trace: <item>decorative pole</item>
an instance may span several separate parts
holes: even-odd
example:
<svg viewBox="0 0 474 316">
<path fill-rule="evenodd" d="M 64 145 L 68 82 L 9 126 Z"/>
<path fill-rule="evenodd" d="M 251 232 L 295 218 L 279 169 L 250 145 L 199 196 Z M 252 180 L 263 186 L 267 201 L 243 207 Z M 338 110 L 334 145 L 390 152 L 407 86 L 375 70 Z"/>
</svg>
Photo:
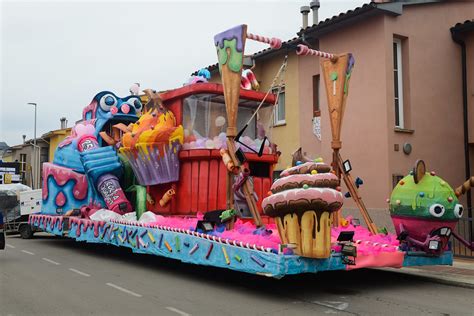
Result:
<svg viewBox="0 0 474 316">
<path fill-rule="evenodd" d="M 343 179 L 351 195 L 359 209 L 369 230 L 373 234 L 377 234 L 377 229 L 368 212 L 360 196 L 353 180 L 350 174 L 345 172 L 343 166 L 343 162 L 339 152 L 342 146 L 341 137 L 341 128 L 347 100 L 349 83 L 353 67 L 355 61 L 352 54 L 348 53 L 337 55 L 311 49 L 304 45 L 299 44 L 297 48 L 296 55 L 307 55 L 324 57 L 321 61 L 321 66 L 322 74 L 324 78 L 331 126 L 332 137 L 331 146 L 333 150 L 333 160 L 332 165 L 339 179 Z M 333 226 L 338 226 L 340 219 L 340 211 L 333 213 Z"/>
<path fill-rule="evenodd" d="M 220 72 L 222 80 L 227 116 L 227 146 L 228 152 L 221 153 L 226 162 L 228 168 L 226 185 L 227 199 L 227 209 L 234 209 L 234 193 L 233 189 L 234 175 L 241 170 L 240 163 L 235 154 L 236 150 L 234 139 L 237 135 L 237 117 L 240 94 L 241 75 L 243 66 L 243 61 L 246 38 L 269 44 L 272 48 L 277 49 L 281 47 L 281 40 L 276 38 L 270 38 L 258 35 L 247 33 L 247 25 L 243 24 L 230 29 L 214 36 L 214 41 L 217 52 Z M 245 181 L 242 186 L 242 190 L 257 227 L 263 226 L 263 225 L 249 181 Z M 228 156 L 230 156 L 231 162 L 229 161 Z"/>
</svg>

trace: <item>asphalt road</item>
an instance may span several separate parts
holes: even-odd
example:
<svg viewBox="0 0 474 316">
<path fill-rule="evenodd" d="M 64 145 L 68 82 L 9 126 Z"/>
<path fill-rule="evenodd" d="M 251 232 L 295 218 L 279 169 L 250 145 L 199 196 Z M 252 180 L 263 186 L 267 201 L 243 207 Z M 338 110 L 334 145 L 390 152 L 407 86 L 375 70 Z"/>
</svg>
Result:
<svg viewBox="0 0 474 316">
<path fill-rule="evenodd" d="M 153 256 L 132 254 L 129 250 L 110 246 L 81 243 L 40 233 L 31 240 L 24 240 L 14 236 L 8 236 L 6 251 L 0 251 L 0 315 L 207 315 L 322 315 L 329 314 L 352 315 L 474 315 L 474 290 L 436 283 L 422 278 L 397 273 L 366 269 L 348 272 L 343 271 L 288 277 L 279 280 L 214 268 L 184 264 L 177 261 Z"/>
</svg>

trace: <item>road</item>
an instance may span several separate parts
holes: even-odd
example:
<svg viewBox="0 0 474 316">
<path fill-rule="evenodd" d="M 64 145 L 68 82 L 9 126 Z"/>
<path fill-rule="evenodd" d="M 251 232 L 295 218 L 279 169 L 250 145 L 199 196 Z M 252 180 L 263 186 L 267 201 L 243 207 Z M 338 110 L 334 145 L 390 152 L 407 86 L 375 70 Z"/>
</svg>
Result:
<svg viewBox="0 0 474 316">
<path fill-rule="evenodd" d="M 129 250 L 111 246 L 81 243 L 45 234 L 37 234 L 33 240 L 24 240 L 14 236 L 8 236 L 6 251 L 0 251 L 0 315 L 197 315 L 323 315 L 328 314 L 351 315 L 473 315 L 474 305 L 474 290 L 437 283 L 422 278 L 391 272 L 366 269 L 347 272 L 343 271 L 288 277 L 279 280 L 214 268 L 184 264 L 174 260 L 152 256 L 132 254 Z"/>
</svg>

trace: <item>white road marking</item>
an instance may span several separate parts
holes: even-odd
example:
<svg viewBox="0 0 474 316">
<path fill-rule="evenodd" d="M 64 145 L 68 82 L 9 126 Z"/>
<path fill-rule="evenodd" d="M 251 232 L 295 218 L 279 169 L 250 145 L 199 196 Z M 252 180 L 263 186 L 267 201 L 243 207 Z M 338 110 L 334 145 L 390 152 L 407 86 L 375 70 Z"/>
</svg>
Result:
<svg viewBox="0 0 474 316">
<path fill-rule="evenodd" d="M 21 252 L 31 255 L 36 255 L 34 253 L 26 250 L 21 250 Z"/>
<path fill-rule="evenodd" d="M 350 304 L 346 302 L 334 301 L 323 301 L 325 302 L 318 301 L 314 301 L 313 303 L 327 307 L 333 308 L 340 311 L 344 311 L 349 305 Z"/>
<path fill-rule="evenodd" d="M 47 258 L 43 258 L 41 259 L 47 262 L 51 263 L 55 265 L 60 265 L 60 263 L 59 263 Z"/>
<path fill-rule="evenodd" d="M 81 271 L 71 268 L 69 268 L 69 270 L 83 276 L 90 277 L 91 275 Z"/>
<path fill-rule="evenodd" d="M 136 297 L 142 297 L 142 295 L 129 290 L 121 287 L 112 283 L 106 283 L 106 285 L 107 285 L 123 292 Z"/>
<path fill-rule="evenodd" d="M 6 244 L 6 247 L 14 249 L 15 247 L 16 249 L 16 247 L 10 244 Z"/>
<path fill-rule="evenodd" d="M 189 316 L 192 314 L 189 314 L 173 307 L 169 306 L 165 308 L 168 310 L 174 312 L 182 316 Z"/>
</svg>

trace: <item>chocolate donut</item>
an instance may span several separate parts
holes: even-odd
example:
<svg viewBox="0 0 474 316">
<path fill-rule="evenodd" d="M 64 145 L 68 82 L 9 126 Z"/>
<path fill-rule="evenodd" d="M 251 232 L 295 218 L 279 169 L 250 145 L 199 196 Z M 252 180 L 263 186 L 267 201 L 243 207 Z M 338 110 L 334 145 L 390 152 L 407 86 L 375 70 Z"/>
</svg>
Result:
<svg viewBox="0 0 474 316">
<path fill-rule="evenodd" d="M 273 184 L 271 188 L 271 192 L 275 194 L 282 191 L 291 189 L 302 188 L 306 185 L 309 187 L 320 187 L 322 188 L 327 187 L 335 189 L 340 185 L 340 181 L 335 174 L 329 173 L 320 173 L 316 174 L 298 174 L 277 179 Z"/>
<path fill-rule="evenodd" d="M 324 163 L 320 162 L 307 162 L 296 166 L 292 167 L 285 170 L 281 172 L 280 177 L 286 177 L 291 175 L 300 174 L 304 174 L 311 173 L 311 171 L 315 170 L 319 173 L 326 173 L 330 171 L 331 167 L 328 165 Z"/>
</svg>

